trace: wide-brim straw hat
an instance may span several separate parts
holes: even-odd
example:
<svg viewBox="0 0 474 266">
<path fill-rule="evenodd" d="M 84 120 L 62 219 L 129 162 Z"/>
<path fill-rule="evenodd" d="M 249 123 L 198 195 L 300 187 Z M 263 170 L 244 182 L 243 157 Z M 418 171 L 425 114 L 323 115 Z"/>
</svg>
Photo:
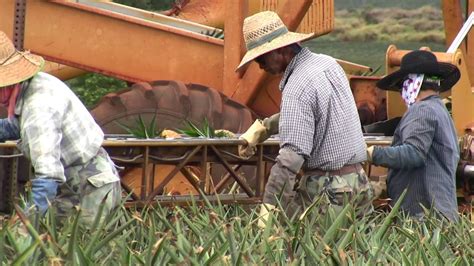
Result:
<svg viewBox="0 0 474 266">
<path fill-rule="evenodd" d="M 28 51 L 20 51 L 16 50 L 13 44 L 4 32 L 0 32 L 0 88 L 18 83 L 19 83 L 30 78 L 39 72 L 43 67 L 44 63 L 44 59 L 40 56 L 32 54 Z"/>
<path fill-rule="evenodd" d="M 247 49 L 247 51 L 237 68 L 237 70 L 261 55 L 280 48 L 312 38 L 315 34 L 304 34 L 292 32 L 289 31 L 280 18 L 275 12 L 268 11 L 264 11 L 249 17 L 244 20 L 243 29 L 243 34 Z"/>
<path fill-rule="evenodd" d="M 404 81 L 409 74 L 421 74 L 437 76 L 440 78 L 440 86 L 438 90 L 442 92 L 449 90 L 455 85 L 460 78 L 460 70 L 454 65 L 449 63 L 439 62 L 434 54 L 428 51 L 418 50 L 406 54 L 401 60 L 400 69 L 388 75 L 377 82 L 376 86 L 381 89 L 385 90 L 400 91 Z"/>
</svg>

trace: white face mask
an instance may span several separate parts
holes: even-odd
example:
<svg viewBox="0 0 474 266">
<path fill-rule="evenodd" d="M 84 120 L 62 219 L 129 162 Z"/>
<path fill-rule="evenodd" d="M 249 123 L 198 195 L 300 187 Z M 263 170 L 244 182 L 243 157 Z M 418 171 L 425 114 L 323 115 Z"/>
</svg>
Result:
<svg viewBox="0 0 474 266">
<path fill-rule="evenodd" d="M 423 81 L 424 75 L 425 74 L 409 74 L 408 76 L 403 83 L 402 90 L 402 97 L 406 104 L 408 108 L 409 107 L 413 104 L 414 104 L 416 99 L 418 95 Z"/>
</svg>

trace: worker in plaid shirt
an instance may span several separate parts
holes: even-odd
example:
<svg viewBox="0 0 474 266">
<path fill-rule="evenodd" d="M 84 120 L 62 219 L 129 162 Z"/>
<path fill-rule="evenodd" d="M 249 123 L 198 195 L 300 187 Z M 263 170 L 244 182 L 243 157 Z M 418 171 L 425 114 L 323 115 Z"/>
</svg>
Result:
<svg viewBox="0 0 474 266">
<path fill-rule="evenodd" d="M 357 212 L 361 215 L 372 211 L 371 201 L 373 193 L 367 176 L 360 165 L 366 160 L 366 148 L 356 107 L 348 81 L 343 70 L 334 59 L 328 56 L 313 53 L 297 44 L 313 35 L 289 32 L 276 13 L 267 11 L 252 16 L 246 19 L 243 28 L 247 51 L 238 68 L 240 68 L 253 60 L 266 72 L 274 75 L 283 74 L 280 84 L 282 94 L 281 113 L 261 121 L 257 120 L 241 137 L 249 144 L 239 147 L 239 154 L 245 158 L 252 156 L 257 143 L 262 141 L 270 134 L 279 131 L 280 141 L 280 152 L 272 169 L 266 186 L 261 209 L 262 218 L 259 224 L 263 226 L 268 210 L 275 208 L 278 198 L 289 215 L 301 213 L 314 199 L 322 197 L 326 202 L 325 206 L 331 206 L 336 212 L 342 209 L 347 200 L 354 200 L 358 207 Z M 305 173 L 295 188 L 296 175 L 301 169 Z"/>
<path fill-rule="evenodd" d="M 406 194 L 400 207 L 404 212 L 417 219 L 423 220 L 425 215 L 425 208 L 440 216 L 456 222 L 459 218 L 456 191 L 456 172 L 460 155 L 457 135 L 453 121 L 440 96 L 441 93 L 451 90 L 460 78 L 461 74 L 457 66 L 444 62 L 438 62 L 436 55 L 428 51 L 415 50 L 403 56 L 399 70 L 393 72 L 377 82 L 377 88 L 399 92 L 407 107 L 407 111 L 403 116 L 394 133 L 392 145 L 388 147 L 372 146 L 368 148 L 368 158 L 373 164 L 389 168 L 387 180 L 387 189 L 388 195 L 392 200 L 391 205 L 395 204 L 406 189 Z"/>
<path fill-rule="evenodd" d="M 110 210 L 119 204 L 121 199 L 121 188 L 117 172 L 107 153 L 101 146 L 103 139 L 103 133 L 83 104 L 65 84 L 56 78 L 46 73 L 39 72 L 44 64 L 43 58 L 28 52 L 22 52 L 15 49 L 12 43 L 4 33 L 0 31 L 0 104 L 7 108 L 8 118 L 0 119 L 0 137 L 2 141 L 10 139 L 20 139 L 18 146 L 23 153 L 31 162 L 34 172 L 34 177 L 31 181 L 32 189 L 32 202 L 28 203 L 29 211 L 36 210 L 43 215 L 51 204 L 57 207 L 56 214 L 59 218 L 69 217 L 77 205 L 81 210 L 81 216 L 86 223 L 93 222 L 101 204 L 105 204 L 103 215 L 107 214 Z"/>
</svg>

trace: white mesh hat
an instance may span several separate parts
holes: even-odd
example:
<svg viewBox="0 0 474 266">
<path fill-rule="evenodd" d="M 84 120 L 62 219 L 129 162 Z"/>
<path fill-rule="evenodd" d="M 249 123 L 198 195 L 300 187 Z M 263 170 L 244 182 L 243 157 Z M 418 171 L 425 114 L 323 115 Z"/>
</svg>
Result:
<svg viewBox="0 0 474 266">
<path fill-rule="evenodd" d="M 276 49 L 283 47 L 312 38 L 314 34 L 305 34 L 290 32 L 276 13 L 269 11 L 264 11 L 249 17 L 244 20 L 243 29 L 243 34 L 247 49 L 247 51 L 236 70 L 239 69 L 259 56 Z"/>
<path fill-rule="evenodd" d="M 0 88 L 18 83 L 28 79 L 33 76 L 41 70 L 44 64 L 44 59 L 40 56 L 32 54 L 28 51 L 23 52 L 16 50 L 13 44 L 4 32 L 0 32 Z"/>
</svg>

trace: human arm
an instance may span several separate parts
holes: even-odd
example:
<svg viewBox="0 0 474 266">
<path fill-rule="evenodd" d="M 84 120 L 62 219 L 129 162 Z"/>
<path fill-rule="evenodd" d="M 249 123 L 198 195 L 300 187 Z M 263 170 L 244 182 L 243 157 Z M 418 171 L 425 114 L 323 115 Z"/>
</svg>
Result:
<svg viewBox="0 0 474 266">
<path fill-rule="evenodd" d="M 269 214 L 270 211 L 276 208 L 278 199 L 279 200 L 284 209 L 288 205 L 295 194 L 294 188 L 296 181 L 296 176 L 304 162 L 304 157 L 290 150 L 284 150 L 282 149 L 276 159 L 276 162 L 271 170 L 270 176 L 265 188 L 265 192 L 263 198 L 263 203 L 260 207 L 258 226 L 265 229 Z"/>
<path fill-rule="evenodd" d="M 257 119 L 245 133 L 240 136 L 240 139 L 246 140 L 246 145 L 239 145 L 238 149 L 240 157 L 247 159 L 254 155 L 256 149 L 256 145 L 264 141 L 274 134 L 278 134 L 278 126 L 280 114 L 277 113 L 263 120 Z"/>
<path fill-rule="evenodd" d="M 296 176 L 304 163 L 305 157 L 309 157 L 313 145 L 314 129 L 314 116 L 309 103 L 301 100 L 297 97 L 293 95 L 286 95 L 282 100 L 280 118 L 280 152 L 276 159 L 276 162 L 272 168 L 268 182 L 266 186 L 263 202 L 269 204 L 276 204 L 276 199 L 281 195 L 281 203 L 284 208 L 294 195 L 294 187 Z"/>
<path fill-rule="evenodd" d="M 280 113 L 276 113 L 271 116 L 266 118 L 263 120 L 263 124 L 266 130 L 266 138 L 270 137 L 270 136 L 278 133 L 279 131 L 279 125 Z"/>
<path fill-rule="evenodd" d="M 416 106 L 415 104 L 400 124 L 399 134 L 402 139 L 400 145 L 389 147 L 373 147 L 372 160 L 373 164 L 387 167 L 395 169 L 410 169 L 420 167 L 424 165 L 426 160 L 427 155 L 431 147 L 433 141 L 435 130 L 438 125 L 435 113 L 428 106 L 424 105 Z"/>
<path fill-rule="evenodd" d="M 294 196 L 295 192 L 294 190 L 296 175 L 300 170 L 304 162 L 304 158 L 291 150 L 281 149 L 271 170 L 269 178 L 265 188 L 265 192 L 263 198 L 263 203 L 275 206 L 277 205 L 277 199 L 279 199 L 282 206 L 285 207 Z"/>
<path fill-rule="evenodd" d="M 424 159 L 418 151 L 413 145 L 409 144 L 403 144 L 403 145 L 391 147 L 385 147 L 373 146 L 373 150 L 372 154 L 368 156 L 374 165 L 382 166 L 394 169 L 408 169 L 420 167 L 424 165 Z"/>
<path fill-rule="evenodd" d="M 25 110 L 24 115 L 27 116 L 23 119 L 22 134 L 23 148 L 26 155 L 29 158 L 34 169 L 35 176 L 47 177 L 61 183 L 66 181 L 64 174 L 64 167 L 61 161 L 61 144 L 63 131 L 61 127 L 64 114 L 55 108 L 44 106 L 30 106 L 28 111 Z M 70 146 L 75 145 L 72 142 Z"/>
<path fill-rule="evenodd" d="M 35 177 L 31 180 L 32 186 L 32 199 L 41 214 L 45 213 L 48 207 L 48 201 L 52 201 L 56 196 L 58 184 L 65 181 L 64 172 L 64 168 L 61 162 L 61 149 L 60 145 L 62 137 L 61 123 L 62 115 L 57 109 L 45 106 L 32 106 L 24 111 L 24 115 L 22 131 L 24 151 L 30 160 L 34 170 Z"/>
</svg>

